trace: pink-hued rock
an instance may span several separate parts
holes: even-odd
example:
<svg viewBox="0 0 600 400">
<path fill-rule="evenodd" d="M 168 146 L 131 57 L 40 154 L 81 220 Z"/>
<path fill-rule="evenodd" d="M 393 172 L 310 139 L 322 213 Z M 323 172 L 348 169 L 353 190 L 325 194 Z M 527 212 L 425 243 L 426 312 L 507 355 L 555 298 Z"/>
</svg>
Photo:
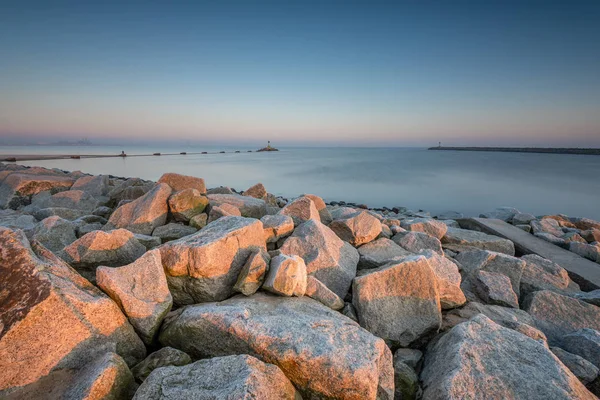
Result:
<svg viewBox="0 0 600 400">
<path fill-rule="evenodd" d="M 546 289 L 557 291 L 563 291 L 567 289 L 571 283 L 567 271 L 555 263 L 551 261 L 534 254 L 529 254 L 520 258 L 526 263 L 520 281 L 520 294 L 523 296 L 535 291 Z"/>
<path fill-rule="evenodd" d="M 34 242 L 30 245 L 23 233 L 0 227 L 0 276 L 2 280 L 2 301 L 0 306 L 0 390 L 32 384 L 53 371 L 66 368 L 81 368 L 101 354 L 110 351 L 117 352 L 130 366 L 145 357 L 145 347 L 119 308 L 113 301 L 46 249 Z"/>
<path fill-rule="evenodd" d="M 360 257 L 358 267 L 360 269 L 366 269 L 377 268 L 389 263 L 398 261 L 413 254 L 401 247 L 391 240 L 386 238 L 380 238 L 359 247 L 358 250 Z"/>
<path fill-rule="evenodd" d="M 430 250 L 442 255 L 444 254 L 440 240 L 423 232 L 409 232 L 399 227 L 398 228 L 403 230 L 398 232 L 398 229 L 392 229 L 392 232 L 397 231 L 397 233 L 390 239 L 406 250 L 413 253 L 419 253 L 423 251 Z"/>
<path fill-rule="evenodd" d="M 313 194 L 305 194 L 304 197 L 307 197 L 312 200 L 316 208 L 319 213 L 321 222 L 326 225 L 332 222 L 332 218 L 331 214 L 327 208 L 325 203 L 322 198 Z"/>
<path fill-rule="evenodd" d="M 189 188 L 177 192 L 171 195 L 168 200 L 169 208 L 170 211 L 176 221 L 187 222 L 194 216 L 203 212 L 209 203 L 208 198 L 202 195 L 197 189 Z"/>
<path fill-rule="evenodd" d="M 265 235 L 265 239 L 267 243 L 276 243 L 280 239 L 284 238 L 292 234 L 294 230 L 294 223 L 291 217 L 284 215 L 267 215 L 263 217 L 262 216 L 261 221 L 263 224 Z"/>
<path fill-rule="evenodd" d="M 182 350 L 196 358 L 216 357 L 235 354 L 248 354 L 279 367 L 302 394 L 304 398 L 358 399 L 392 399 L 394 390 L 391 352 L 382 339 L 377 338 L 343 315 L 308 297 L 294 298 L 275 296 L 259 292 L 249 297 L 238 296 L 219 303 L 207 303 L 189 306 L 173 313 L 165 321 L 161 330 L 160 343 Z"/>
<path fill-rule="evenodd" d="M 300 197 L 289 203 L 282 209 L 279 212 L 280 215 L 285 215 L 291 217 L 293 221 L 295 226 L 297 226 L 311 219 L 316 220 L 320 222 L 320 215 L 314 203 L 310 198 L 304 196 Z"/>
<path fill-rule="evenodd" d="M 267 191 L 262 183 L 257 183 L 245 191 L 243 193 L 244 196 L 248 196 L 253 197 L 259 199 L 265 199 L 267 195 Z"/>
<path fill-rule="evenodd" d="M 28 173 L 24 171 L 8 172 L 4 178 L 0 177 L 0 208 L 16 208 L 20 203 L 19 198 L 33 195 L 45 191 L 53 189 L 67 189 L 71 187 L 74 182 L 73 178 L 67 175 L 60 175 L 47 170 L 39 171 L 44 174 Z"/>
<path fill-rule="evenodd" d="M 365 211 L 360 211 L 339 219 L 335 219 L 329 226 L 341 239 L 357 247 L 363 244 L 371 242 L 379 236 L 382 231 L 381 222 L 371 214 Z"/>
<path fill-rule="evenodd" d="M 457 265 L 449 259 L 431 250 L 427 250 L 420 253 L 426 257 L 429 265 L 432 269 L 437 278 L 440 297 L 440 301 L 442 309 L 449 309 L 461 306 L 467 301 L 461 287 L 461 276 Z"/>
<path fill-rule="evenodd" d="M 234 286 L 234 290 L 248 296 L 256 292 L 262 285 L 269 267 L 270 259 L 269 253 L 262 249 L 256 249 L 251 253 L 243 267 Z"/>
<path fill-rule="evenodd" d="M 254 357 L 247 355 L 233 355 L 202 360 L 183 366 L 169 366 L 154 371 L 142 384 L 134 396 L 134 400 L 158 400 L 165 399 L 165 393 L 169 393 L 169 398 L 203 400 L 231 399 L 290 400 L 296 399 L 296 390 L 293 385 L 277 366 L 263 362 Z"/>
<path fill-rule="evenodd" d="M 333 231 L 318 221 L 313 219 L 306 222 L 297 227 L 292 235 L 286 239 L 280 249 L 282 254 L 291 255 L 298 255 L 304 259 L 307 269 L 307 273 L 314 276 L 340 297 L 345 297 L 356 274 L 356 270 L 359 257 L 357 250 L 337 237 Z"/>
<path fill-rule="evenodd" d="M 163 347 L 158 350 L 150 354 L 142 361 L 134 366 L 131 370 L 137 382 L 143 382 L 154 369 L 167 366 L 180 366 L 192 363 L 191 357 L 186 353 L 171 347 Z"/>
<path fill-rule="evenodd" d="M 275 257 L 271 260 L 269 269 L 262 287 L 263 289 L 282 296 L 304 296 L 307 284 L 307 277 L 306 266 L 303 259 L 297 255 L 289 256 L 281 254 Z"/>
<path fill-rule="evenodd" d="M 93 231 L 83 236 L 64 248 L 60 255 L 64 260 L 90 280 L 95 282 L 95 268 L 101 265 L 112 267 L 116 267 L 126 265 L 133 262 L 146 252 L 146 247 L 139 242 L 131 232 L 125 229 L 117 229 L 108 232 L 102 231 Z"/>
<path fill-rule="evenodd" d="M 219 206 L 211 206 L 208 218 L 208 223 L 213 222 L 222 217 L 227 216 L 241 216 L 240 210 L 236 207 L 232 205 L 224 203 Z"/>
<path fill-rule="evenodd" d="M 165 183 L 173 189 L 173 191 L 181 191 L 187 189 L 195 189 L 201 194 L 206 194 L 206 188 L 205 184 L 204 179 L 191 176 L 183 175 L 175 173 L 165 173 L 159 178 L 158 183 Z"/>
<path fill-rule="evenodd" d="M 147 193 L 133 201 L 119 207 L 114 211 L 104 229 L 107 230 L 118 228 L 124 228 L 136 233 L 151 235 L 155 228 L 166 223 L 168 212 L 168 208 L 167 201 L 170 196 L 172 191 L 171 187 L 164 183 L 160 183 Z"/>
<path fill-rule="evenodd" d="M 85 211 L 86 213 L 90 213 L 100 206 L 100 201 L 87 192 L 80 190 L 75 190 L 71 189 L 71 190 L 60 192 L 48 197 L 39 200 L 34 196 L 32 204 L 42 209 L 47 208 L 65 208 L 75 210 Z"/>
<path fill-rule="evenodd" d="M 345 304 L 343 300 L 333 292 L 329 289 L 321 282 L 313 276 L 307 276 L 307 283 L 305 295 L 314 299 L 334 310 L 341 310 Z"/>
<path fill-rule="evenodd" d="M 448 227 L 445 223 L 433 219 L 425 218 L 417 218 L 412 220 L 406 220 L 401 222 L 401 227 L 409 231 L 423 232 L 437 238 L 439 240 L 446 234 Z"/>
<path fill-rule="evenodd" d="M 515 255 L 514 243 L 510 240 L 487 234 L 481 232 L 464 229 L 454 228 L 449 228 L 441 241 L 444 249 L 448 249 L 457 252 L 479 249 L 502 253 L 512 256 Z"/>
<path fill-rule="evenodd" d="M 243 217 L 257 218 L 258 219 L 267 214 L 266 202 L 262 199 L 258 199 L 248 196 L 244 196 L 236 194 L 209 194 L 208 197 L 211 207 L 215 206 L 220 207 L 225 204 L 228 204 L 237 208 Z"/>
<path fill-rule="evenodd" d="M 107 196 L 109 192 L 109 175 L 100 175 L 96 176 L 90 175 L 92 176 L 83 176 L 76 180 L 74 184 L 72 185 L 71 190 L 80 190 L 86 192 L 95 197 L 103 196 Z"/>
<path fill-rule="evenodd" d="M 0 397 L 4 400 L 19 400 L 23 399 L 32 400 L 59 399 L 85 399 L 89 400 L 102 399 L 125 399 L 131 397 L 131 392 L 135 383 L 132 374 L 124 360 L 118 355 L 112 352 L 107 352 L 88 363 L 80 369 L 61 369 L 54 371 L 31 384 L 1 392 Z"/>
<path fill-rule="evenodd" d="M 375 269 L 361 270 L 362 275 L 357 276 L 353 282 L 353 292 L 352 303 L 356 309 L 360 325 L 377 336 L 397 343 L 404 348 L 421 337 L 440 328 L 442 322 L 440 299 L 437 279 L 426 258 L 422 256 L 409 256 L 400 262 Z"/>
<path fill-rule="evenodd" d="M 162 245 L 160 249 L 162 260 L 170 290 L 176 305 L 194 304 L 200 302 L 224 300 L 231 295 L 238 276 L 249 255 L 256 249 L 266 249 L 262 224 L 259 220 L 234 216 L 225 216 L 208 225 L 195 234 Z"/>
<path fill-rule="evenodd" d="M 561 399 L 595 399 L 594 395 L 541 343 L 513 330 L 502 327 L 483 315 L 479 314 L 469 321 L 456 326 L 432 345 L 426 353 L 423 370 L 420 377 L 424 388 L 423 399 L 481 399 L 485 398 L 504 399 L 530 399 L 534 400 Z"/>
<path fill-rule="evenodd" d="M 479 297 L 486 303 L 515 308 L 519 308 L 518 298 L 515 292 L 513 291 L 510 280 L 507 276 L 499 273 L 480 270 L 475 274 L 477 278 L 474 283 L 474 287 Z"/>
<path fill-rule="evenodd" d="M 169 291 L 164 271 L 162 266 L 160 253 L 157 249 L 148 252 L 131 264 L 119 268 L 99 267 L 96 271 L 96 284 L 115 301 L 121 308 L 138 334 L 146 344 L 151 345 L 163 319 L 170 310 L 172 305 L 172 297 Z"/>
</svg>

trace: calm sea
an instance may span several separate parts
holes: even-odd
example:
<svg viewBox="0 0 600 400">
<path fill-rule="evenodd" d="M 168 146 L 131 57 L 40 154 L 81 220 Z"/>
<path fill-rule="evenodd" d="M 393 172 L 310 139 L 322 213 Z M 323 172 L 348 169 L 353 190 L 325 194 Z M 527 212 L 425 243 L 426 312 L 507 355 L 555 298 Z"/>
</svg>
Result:
<svg viewBox="0 0 600 400">
<path fill-rule="evenodd" d="M 208 187 L 228 186 L 241 190 L 261 181 L 274 195 L 293 196 L 313 192 L 328 201 L 339 200 L 362 203 L 372 206 L 404 206 L 414 210 L 422 209 L 433 213 L 456 211 L 472 216 L 502 206 L 513 206 L 524 212 L 536 214 L 561 213 L 600 219 L 600 156 L 508 153 L 434 151 L 416 148 L 281 148 L 279 152 L 263 153 L 246 153 L 249 148 L 181 147 L 177 148 L 92 146 L 82 147 L 0 147 L 1 154 L 117 154 L 124 150 L 128 155 L 154 153 L 215 151 L 226 150 L 226 154 L 187 155 L 70 160 L 32 161 L 21 164 L 82 171 L 94 174 L 108 174 L 157 180 L 165 171 L 204 177 Z"/>
</svg>

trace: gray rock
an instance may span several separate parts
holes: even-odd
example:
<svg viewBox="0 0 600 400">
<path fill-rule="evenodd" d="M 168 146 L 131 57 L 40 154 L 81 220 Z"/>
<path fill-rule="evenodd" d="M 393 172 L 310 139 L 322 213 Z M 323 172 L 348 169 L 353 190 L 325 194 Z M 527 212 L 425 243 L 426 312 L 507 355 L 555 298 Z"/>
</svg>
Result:
<svg viewBox="0 0 600 400">
<path fill-rule="evenodd" d="M 194 304 L 199 302 L 224 300 L 233 293 L 233 287 L 248 256 L 256 249 L 266 249 L 262 224 L 259 220 L 234 216 L 227 216 L 221 218 L 194 234 L 165 244 L 160 247 L 163 265 L 167 276 L 168 284 L 176 305 Z"/>
<path fill-rule="evenodd" d="M 74 181 L 72 178 L 63 174 L 58 174 L 52 171 L 46 169 L 34 167 L 29 169 L 8 173 L 0 183 L 0 209 L 5 208 L 10 208 L 15 209 L 24 204 L 23 199 L 44 191 L 55 190 L 65 190 L 71 187 Z"/>
<path fill-rule="evenodd" d="M 421 360 L 423 356 L 423 354 L 420 350 L 407 348 L 398 348 L 394 354 L 393 361 L 394 359 L 394 364 L 401 362 L 405 364 L 414 369 L 416 369 L 418 364 Z"/>
<path fill-rule="evenodd" d="M 140 243 L 146 247 L 146 250 L 150 250 L 154 248 L 159 246 L 161 243 L 161 239 L 158 237 L 140 234 L 134 234 L 134 236 Z"/>
<path fill-rule="evenodd" d="M 49 217 L 40 222 L 33 231 L 32 238 L 40 243 L 49 250 L 56 254 L 57 254 L 77 239 L 74 226 L 71 222 L 56 216 L 52 217 Z"/>
<path fill-rule="evenodd" d="M 413 368 L 404 363 L 394 359 L 394 370 L 395 398 L 403 400 L 414 400 L 420 397 L 421 390 L 419 386 L 419 379 Z"/>
<path fill-rule="evenodd" d="M 511 256 L 515 256 L 515 251 L 514 244 L 509 240 L 495 236 L 486 234 L 482 232 L 453 228 L 448 228 L 446 235 L 442 239 L 442 244 L 444 248 L 459 252 L 476 249 L 493 251 L 507 254 Z"/>
<path fill-rule="evenodd" d="M 585 244 L 577 242 L 571 242 L 568 247 L 570 251 L 590 260 L 600 263 L 600 244 L 596 244 L 599 242 L 595 242 L 592 244 Z"/>
<path fill-rule="evenodd" d="M 180 222 L 187 222 L 196 215 L 201 214 L 209 203 L 208 198 L 202 195 L 197 189 L 189 188 L 174 193 L 168 198 L 169 209 L 174 219 Z"/>
<path fill-rule="evenodd" d="M 588 328 L 584 328 L 568 334 L 563 337 L 561 347 L 567 351 L 580 356 L 587 360 L 600 369 L 600 333 L 596 330 Z"/>
<path fill-rule="evenodd" d="M 425 257 L 421 256 L 411 256 L 398 263 L 370 270 L 362 270 L 363 275 L 356 277 L 353 282 L 353 292 L 352 303 L 356 309 L 360 325 L 377 336 L 394 342 L 404 347 L 409 345 L 421 337 L 439 329 L 441 325 L 441 308 L 437 280 Z"/>
<path fill-rule="evenodd" d="M 223 186 L 219 186 L 221 187 L 214 188 L 207 190 L 207 195 L 214 194 L 235 194 L 235 193 L 231 188 Z"/>
<path fill-rule="evenodd" d="M 447 211 L 436 215 L 439 221 L 440 220 L 453 220 L 460 219 L 464 218 L 464 214 L 459 212 L 453 211 Z"/>
<path fill-rule="evenodd" d="M 321 222 L 326 225 L 330 224 L 333 219 L 330 213 L 321 197 L 311 194 L 302 195 L 311 199 L 315 205 L 316 208 L 319 213 Z"/>
<path fill-rule="evenodd" d="M 325 305 L 334 310 L 338 310 L 342 309 L 345 305 L 343 299 L 342 299 L 329 289 L 321 282 L 313 276 L 307 276 L 307 283 L 305 295 L 318 301 Z"/>
<path fill-rule="evenodd" d="M 498 273 L 480 270 L 476 274 L 477 278 L 475 282 L 475 288 L 478 295 L 485 303 L 515 308 L 519 308 L 518 297 L 512 288 L 510 279 L 506 275 Z"/>
<path fill-rule="evenodd" d="M 455 326 L 472 318 L 478 314 L 483 314 L 496 323 L 510 329 L 515 329 L 522 325 L 535 326 L 534 320 L 526 311 L 494 305 L 487 305 L 476 302 L 468 302 L 463 308 L 452 310 L 446 314 L 446 317 L 450 316 L 454 317 L 451 325 L 444 327 L 449 328 Z M 447 318 L 445 323 L 449 322 Z"/>
<path fill-rule="evenodd" d="M 223 204 L 228 204 L 238 208 L 242 216 L 260 219 L 265 215 L 267 215 L 266 206 L 266 202 L 260 199 L 256 199 L 252 197 L 233 194 L 211 194 L 207 196 L 211 206 L 215 206 L 219 207 Z"/>
<path fill-rule="evenodd" d="M 514 225 L 518 228 L 528 233 L 531 233 L 531 226 L 527 224 L 517 224 L 519 225 Z"/>
<path fill-rule="evenodd" d="M 263 283 L 270 264 L 271 258 L 265 250 L 261 249 L 257 249 L 252 251 L 239 274 L 233 289 L 236 291 L 248 296 L 256 292 L 261 287 Z"/>
<path fill-rule="evenodd" d="M 379 267 L 389 263 L 398 261 L 412 254 L 389 239 L 385 238 L 381 238 L 363 245 L 358 248 L 359 257 L 358 269 L 370 269 Z"/>
<path fill-rule="evenodd" d="M 155 228 L 153 232 L 152 231 L 152 236 L 160 238 L 162 243 L 164 243 L 182 238 L 193 234 L 197 232 L 197 229 L 193 227 L 177 223 L 171 223 Z"/>
<path fill-rule="evenodd" d="M 199 230 L 200 229 L 204 228 L 207 224 L 208 220 L 208 216 L 206 213 L 202 213 L 194 216 L 190 219 L 189 224 L 191 226 Z"/>
<path fill-rule="evenodd" d="M 591 328 L 596 330 L 600 330 L 600 308 L 582 301 L 546 290 L 531 293 L 525 300 L 523 309 L 533 317 L 535 324 L 547 337 L 550 345 L 561 347 L 563 337 L 568 334 L 583 328 Z"/>
<path fill-rule="evenodd" d="M 278 367 L 263 362 L 249 355 L 233 355 L 202 360 L 183 366 L 169 366 L 155 369 L 140 386 L 133 400 L 165 400 L 170 399 L 193 400 L 237 399 L 294 400 L 296 393 L 295 388 Z"/>
<path fill-rule="evenodd" d="M 171 194 L 171 188 L 166 184 L 160 183 L 147 193 L 133 201 L 117 208 L 111 216 L 105 228 L 107 230 L 118 228 L 124 228 L 129 230 L 134 233 L 139 233 L 149 235 L 153 232 L 155 228 L 165 224 L 167 219 L 168 209 L 167 200 Z"/>
<path fill-rule="evenodd" d="M 12 210 L 0 210 L 0 226 L 15 229 L 21 229 L 26 230 L 33 229 L 38 221 L 31 215 L 23 214 L 19 212 Z"/>
<path fill-rule="evenodd" d="M 101 205 L 97 199 L 88 193 L 80 190 L 70 190 L 57 193 L 49 197 L 42 198 L 38 201 L 33 200 L 32 204 L 40 209 L 47 208 L 64 208 L 83 211 L 89 214 L 90 213 Z"/>
<path fill-rule="evenodd" d="M 593 228 L 581 232 L 581 236 L 588 242 L 591 243 L 596 242 L 600 242 L 600 229 Z"/>
<path fill-rule="evenodd" d="M 460 228 L 460 227 L 459 223 L 455 220 L 451 219 L 447 219 L 443 220 L 439 220 L 439 222 L 443 223 L 449 228 Z"/>
<path fill-rule="evenodd" d="M 75 181 L 73 185 L 70 190 L 79 190 L 87 193 L 93 197 L 108 196 L 110 190 L 109 183 L 109 176 L 105 175 L 100 175 L 96 176 L 90 175 L 92 176 L 83 176 Z"/>
<path fill-rule="evenodd" d="M 305 398 L 372 398 L 391 399 L 393 395 L 393 379 L 392 356 L 384 341 L 372 335 L 347 318 L 316 301 L 306 297 L 294 298 L 274 296 L 259 292 L 249 297 L 238 296 L 219 303 L 208 303 L 193 305 L 177 311 L 164 322 L 160 338 L 162 344 L 180 349 L 197 358 L 216 357 L 233 354 L 248 354 L 277 365 L 302 393 Z"/>
<path fill-rule="evenodd" d="M 599 369 L 593 364 L 584 358 L 572 353 L 566 351 L 558 347 L 551 347 L 550 349 L 554 354 L 583 384 L 587 385 L 596 379 L 599 373 Z"/>
<path fill-rule="evenodd" d="M 356 270 L 359 259 L 358 251 L 349 244 L 341 240 L 333 231 L 323 224 L 315 220 L 310 220 L 297 227 L 292 235 L 286 239 L 280 249 L 282 254 L 291 255 L 298 255 L 304 259 L 307 269 L 307 273 L 317 278 L 341 298 L 345 297 L 356 274 Z"/>
<path fill-rule="evenodd" d="M 279 215 L 283 215 L 288 216 L 293 220 L 295 226 L 297 226 L 312 219 L 316 220 L 320 222 L 320 215 L 314 203 L 311 198 L 304 196 L 300 197 L 289 203 L 283 208 L 279 211 Z"/>
<path fill-rule="evenodd" d="M 124 201 L 133 201 L 143 196 L 153 188 L 155 184 L 152 182 L 145 181 L 139 178 L 131 178 L 120 183 L 110 190 L 108 195 L 114 204 L 118 204 Z"/>
<path fill-rule="evenodd" d="M 439 254 L 443 254 L 442 245 L 440 241 L 436 238 L 421 232 L 399 232 L 394 235 L 391 240 L 408 251 L 414 253 L 418 253 L 425 250 L 431 250 Z"/>
<path fill-rule="evenodd" d="M 568 248 L 568 246 L 567 242 L 563 239 L 559 237 L 557 237 L 549 233 L 543 232 L 538 232 L 533 235 L 548 242 L 560 247 L 567 248 Z"/>
<path fill-rule="evenodd" d="M 103 228 L 104 224 L 98 223 L 86 223 L 84 224 L 78 225 L 76 229 L 76 234 L 77 238 L 79 238 L 91 232 L 95 231 L 100 230 Z"/>
<path fill-rule="evenodd" d="M 534 215 L 526 213 L 516 213 L 512 218 L 512 224 L 515 225 L 529 225 L 531 221 L 536 220 L 536 218 Z"/>
<path fill-rule="evenodd" d="M 520 211 L 515 208 L 511 207 L 499 207 L 493 211 L 481 214 L 480 215 L 481 218 L 485 218 L 498 219 L 502 220 L 506 222 L 510 222 L 514 217 L 516 215 L 520 214 Z"/>
<path fill-rule="evenodd" d="M 580 243 L 587 244 L 587 241 L 577 233 L 575 232 L 568 232 L 563 235 L 562 238 L 565 242 L 569 244 L 572 242 L 576 242 Z"/>
<path fill-rule="evenodd" d="M 440 240 L 445 234 L 448 228 L 448 226 L 442 222 L 433 219 L 421 218 L 418 218 L 410 220 L 402 220 L 401 227 L 409 231 L 423 232 Z"/>
<path fill-rule="evenodd" d="M 598 289 L 588 292 L 579 292 L 573 293 L 572 297 L 574 297 L 580 300 L 596 306 L 600 307 L 600 289 Z"/>
<path fill-rule="evenodd" d="M 227 216 L 242 216 L 240 210 L 236 207 L 232 205 L 223 203 L 219 206 L 211 206 L 210 211 L 208 215 L 208 224 L 212 223 L 222 217 Z"/>
<path fill-rule="evenodd" d="M 449 309 L 461 306 L 467 301 L 461 287 L 461 276 L 457 265 L 449 259 L 431 250 L 426 250 L 419 253 L 427 258 L 428 265 L 431 267 L 437 279 L 441 305 L 442 309 Z"/>
<path fill-rule="evenodd" d="M 530 225 L 534 234 L 539 233 L 544 233 L 552 235 L 556 237 L 561 237 L 563 234 L 562 228 L 557 220 L 549 218 L 545 218 L 543 219 L 530 221 Z"/>
<path fill-rule="evenodd" d="M 443 399 L 488 398 L 492 393 L 494 398 L 503 399 L 528 399 L 532 400 L 563 399 L 592 399 L 596 398 L 585 387 L 548 349 L 538 342 L 526 336 L 500 326 L 483 315 L 477 315 L 471 320 L 456 326 L 432 345 L 427 351 L 421 376 L 424 390 L 423 399 Z"/>
<path fill-rule="evenodd" d="M 158 368 L 169 366 L 183 366 L 192 363 L 192 360 L 190 356 L 184 352 L 170 347 L 164 347 L 147 356 L 144 360 L 134 366 L 131 371 L 137 381 L 141 383 L 148 377 L 152 371 Z"/>
<path fill-rule="evenodd" d="M 87 211 L 79 210 L 68 208 L 52 207 L 54 208 L 47 208 L 39 209 L 34 212 L 34 215 L 37 220 L 42 220 L 49 217 L 56 216 L 68 220 L 72 221 L 77 219 L 87 214 Z"/>
<path fill-rule="evenodd" d="M 570 281 L 567 271 L 555 263 L 551 261 L 534 254 L 522 256 L 521 260 L 525 261 L 525 265 L 520 282 L 520 295 L 525 296 L 532 292 L 546 289 L 560 292 L 568 289 Z"/>
<path fill-rule="evenodd" d="M 275 243 L 279 240 L 284 238 L 292 234 L 294 230 L 294 222 L 292 218 L 286 215 L 266 215 L 260 219 L 263 224 L 264 231 L 265 235 L 265 239 L 267 243 Z"/>
</svg>

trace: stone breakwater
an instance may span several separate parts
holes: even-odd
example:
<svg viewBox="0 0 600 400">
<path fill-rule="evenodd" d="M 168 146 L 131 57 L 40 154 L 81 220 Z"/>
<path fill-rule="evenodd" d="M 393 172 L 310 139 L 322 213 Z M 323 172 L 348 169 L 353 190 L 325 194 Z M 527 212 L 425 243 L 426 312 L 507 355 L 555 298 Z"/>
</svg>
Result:
<svg viewBox="0 0 600 400">
<path fill-rule="evenodd" d="M 435 216 L 398 207 L 373 210 L 365 206 L 326 202 L 310 193 L 291 200 L 273 196 L 259 183 L 241 193 L 225 186 L 207 189 L 203 178 L 166 173 L 157 182 L 0 164 L 0 399 L 301 399 L 451 399 L 476 398 L 549 399 L 594 399 L 600 391 L 600 291 L 583 292 L 562 267 L 536 255 L 519 256 L 512 241 L 461 227 L 457 212 Z M 537 217 L 504 207 L 485 216 L 503 220 L 597 262 L 600 222 L 557 215 Z"/>
</svg>

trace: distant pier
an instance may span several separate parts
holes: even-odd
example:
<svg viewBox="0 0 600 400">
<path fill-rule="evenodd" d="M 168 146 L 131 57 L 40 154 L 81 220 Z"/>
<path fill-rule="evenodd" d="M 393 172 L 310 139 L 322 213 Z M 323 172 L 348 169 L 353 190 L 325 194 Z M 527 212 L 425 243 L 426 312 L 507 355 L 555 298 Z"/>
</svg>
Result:
<svg viewBox="0 0 600 400">
<path fill-rule="evenodd" d="M 95 154 L 81 155 L 67 154 L 45 155 L 40 154 L 24 155 L 0 155 L 0 162 L 14 162 L 27 161 L 50 160 L 73 159 L 109 158 L 134 157 L 170 156 L 179 156 L 201 154 L 221 154 L 226 153 L 225 151 L 213 152 L 208 152 L 204 151 L 202 152 L 193 152 L 163 153 L 141 154 L 126 154 L 122 153 L 112 154 Z M 231 151 L 228 153 L 241 153 L 238 149 L 237 151 Z M 253 152 L 251 149 L 246 152 Z"/>
<path fill-rule="evenodd" d="M 435 147 L 431 147 L 427 150 L 445 150 L 456 151 L 503 152 L 533 153 L 558 154 L 567 154 L 590 155 L 600 155 L 600 148 L 549 148 L 527 147 L 455 147 L 437 146 Z"/>
</svg>

